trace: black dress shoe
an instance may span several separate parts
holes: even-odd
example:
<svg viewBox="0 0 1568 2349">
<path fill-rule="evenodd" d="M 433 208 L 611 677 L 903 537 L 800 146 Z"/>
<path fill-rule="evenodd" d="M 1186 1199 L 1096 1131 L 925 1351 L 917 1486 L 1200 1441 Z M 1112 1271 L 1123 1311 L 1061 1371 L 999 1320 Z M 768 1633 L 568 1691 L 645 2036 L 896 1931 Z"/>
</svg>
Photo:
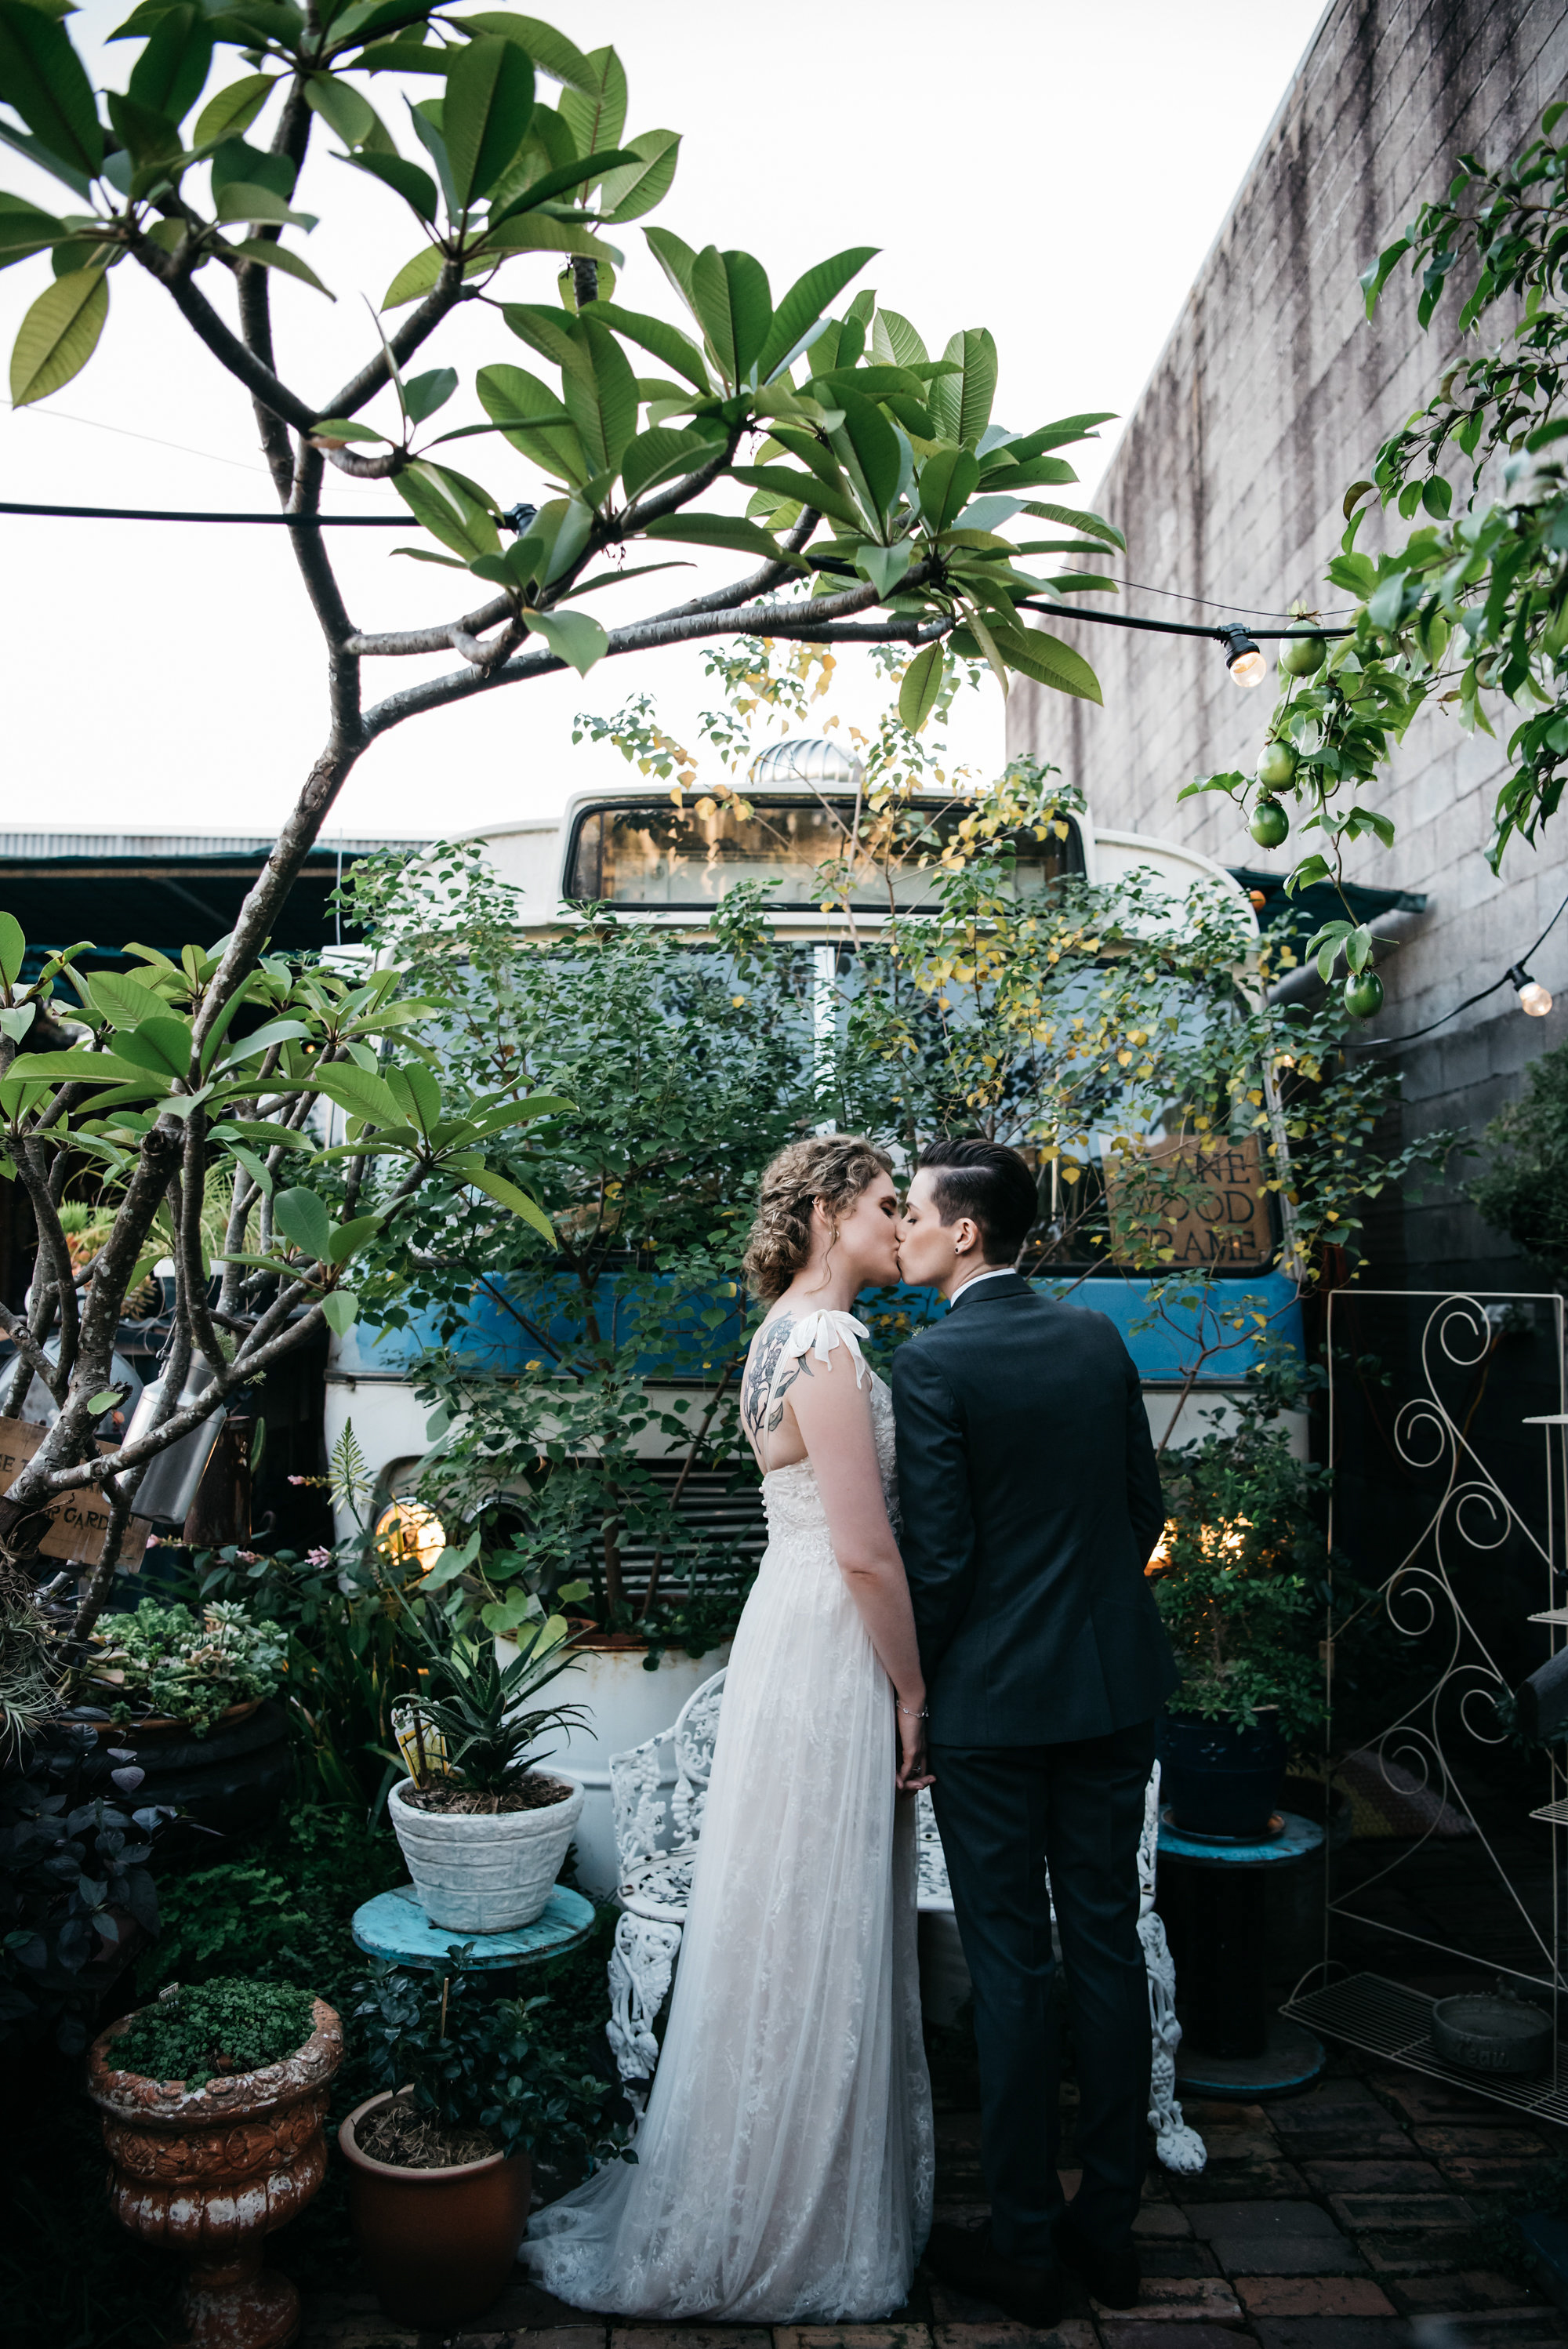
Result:
<svg viewBox="0 0 1568 2349">
<path fill-rule="evenodd" d="M 989 2227 L 972 2230 L 941 2222 L 934 2226 L 924 2256 L 925 2262 L 938 2277 L 974 2297 L 992 2303 L 1020 2322 L 1046 2329 L 1059 2322 L 1065 2302 L 1065 2284 L 1057 2265 L 1027 2263 L 1001 2257 L 993 2247 Z"/>
<path fill-rule="evenodd" d="M 1120 2309 L 1136 2305 L 1141 2295 L 1141 2272 L 1136 2250 L 1130 2242 L 1124 2249 L 1109 2250 L 1094 2243 L 1074 2222 L 1069 2209 L 1057 2223 L 1053 2235 L 1058 2260 L 1084 2281 L 1093 2299 L 1107 2307 Z"/>
</svg>

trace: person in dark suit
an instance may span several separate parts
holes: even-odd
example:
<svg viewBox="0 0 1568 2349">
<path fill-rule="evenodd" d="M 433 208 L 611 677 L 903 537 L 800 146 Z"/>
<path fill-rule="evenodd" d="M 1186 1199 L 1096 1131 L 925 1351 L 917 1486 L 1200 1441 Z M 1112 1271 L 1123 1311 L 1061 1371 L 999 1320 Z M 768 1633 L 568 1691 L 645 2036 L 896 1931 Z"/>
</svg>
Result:
<svg viewBox="0 0 1568 2349">
<path fill-rule="evenodd" d="M 982 2093 L 982 2150 L 993 2209 L 990 2233 L 937 2227 L 926 2257 L 948 2279 L 1037 2323 L 1053 2322 L 1062 2303 L 1061 2264 L 1074 2268 L 1106 2305 L 1131 2306 L 1140 2287 L 1132 2234 L 1146 2158 L 1151 2042 L 1135 1863 L 1159 1711 L 1179 1676 L 1144 1574 L 1166 1514 L 1136 1368 L 1109 1318 L 1043 1294 L 1012 1268 L 1038 1212 L 1035 1178 L 1018 1153 L 981 1140 L 935 1143 L 922 1154 L 899 1229 L 902 1278 L 938 1288 L 950 1310 L 898 1351 L 892 1365 L 903 1551 L 926 1682 L 933 1796 L 975 2001 Z M 1068 2208 L 1057 2182 L 1058 2069 L 1049 1907 L 1053 1897 L 1071 2002 L 1080 2100 L 1077 2143 L 1083 2183 Z"/>
</svg>

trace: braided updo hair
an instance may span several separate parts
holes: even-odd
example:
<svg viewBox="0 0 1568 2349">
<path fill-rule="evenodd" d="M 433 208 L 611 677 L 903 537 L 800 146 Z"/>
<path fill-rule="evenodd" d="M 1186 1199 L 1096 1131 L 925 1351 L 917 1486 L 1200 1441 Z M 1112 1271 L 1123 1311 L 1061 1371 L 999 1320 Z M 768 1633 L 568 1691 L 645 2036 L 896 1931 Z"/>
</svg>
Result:
<svg viewBox="0 0 1568 2349">
<path fill-rule="evenodd" d="M 768 1303 L 781 1296 L 810 1257 L 812 1206 L 820 1198 L 836 1224 L 839 1215 L 849 1210 L 880 1174 L 892 1174 L 891 1160 L 862 1136 L 835 1134 L 811 1137 L 789 1144 L 772 1160 L 761 1177 L 757 1214 L 743 1261 L 743 1274 L 753 1293 Z"/>
</svg>

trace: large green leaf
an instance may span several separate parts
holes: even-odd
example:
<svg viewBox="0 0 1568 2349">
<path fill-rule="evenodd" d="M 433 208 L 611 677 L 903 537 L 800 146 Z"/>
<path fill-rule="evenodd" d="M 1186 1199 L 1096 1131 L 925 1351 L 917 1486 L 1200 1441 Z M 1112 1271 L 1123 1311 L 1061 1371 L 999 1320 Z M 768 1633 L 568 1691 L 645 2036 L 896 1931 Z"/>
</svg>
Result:
<svg viewBox="0 0 1568 2349">
<path fill-rule="evenodd" d="M 590 310 L 576 320 L 572 362 L 562 373 L 562 398 L 594 471 L 618 471 L 624 450 L 637 430 L 638 398 L 636 380 L 630 364 L 612 333 L 594 319 Z"/>
<path fill-rule="evenodd" d="M 222 223 L 257 222 L 275 225 L 295 225 L 310 230 L 316 225 L 316 216 L 293 211 L 285 201 L 271 188 L 243 181 L 232 181 L 224 186 L 213 203 L 214 217 Z"/>
<path fill-rule="evenodd" d="M 344 154 L 338 159 L 382 181 L 398 194 L 426 223 L 435 222 L 438 197 L 435 183 L 430 175 L 408 158 L 375 152 Z"/>
<path fill-rule="evenodd" d="M 872 332 L 872 356 L 876 361 L 906 368 L 929 363 L 929 354 L 923 341 L 909 320 L 895 311 L 880 307 L 873 316 Z"/>
<path fill-rule="evenodd" d="M 196 119 L 192 134 L 194 144 L 202 147 L 229 136 L 241 136 L 261 112 L 279 78 L 255 72 L 215 92 Z"/>
<path fill-rule="evenodd" d="M 484 256 L 531 250 L 554 252 L 590 258 L 613 271 L 620 258 L 614 248 L 594 236 L 586 225 L 575 221 L 560 221 L 543 213 L 511 214 L 485 235 L 478 250 L 480 266 L 484 264 Z"/>
<path fill-rule="evenodd" d="M 790 554 L 765 530 L 741 517 L 719 514 L 679 513 L 655 519 L 645 525 L 641 534 L 646 538 L 711 546 L 747 554 L 803 570 L 809 566 L 798 556 Z"/>
<path fill-rule="evenodd" d="M 14 109 L 50 155 L 89 178 L 96 177 L 103 163 L 104 141 L 89 79 L 61 25 L 51 16 L 22 0 L 0 0 L 0 99 Z"/>
<path fill-rule="evenodd" d="M 556 393 L 527 370 L 502 364 L 481 368 L 476 378 L 475 389 L 487 414 L 500 426 L 510 443 L 552 477 L 579 487 L 589 479 L 592 471 L 572 418 Z"/>
<path fill-rule="evenodd" d="M 559 1247 L 559 1240 L 549 1217 L 529 1195 L 505 1178 L 487 1170 L 469 1170 L 463 1177 L 468 1186 L 477 1189 L 526 1221 L 553 1246 Z"/>
<path fill-rule="evenodd" d="M 428 460 L 419 460 L 394 475 L 393 485 L 425 528 L 451 552 L 466 560 L 500 552 L 500 542 L 493 513 L 463 477 Z"/>
<path fill-rule="evenodd" d="M 359 90 L 339 76 L 325 73 L 313 76 L 305 84 L 305 101 L 349 149 L 368 146 L 383 153 L 396 153 L 392 142 L 377 113 Z"/>
<path fill-rule="evenodd" d="M 678 236 L 661 226 L 644 230 L 645 238 L 672 287 L 695 313 L 693 295 L 696 253 Z"/>
<path fill-rule="evenodd" d="M 1080 530 L 1118 549 L 1125 551 L 1125 537 L 1116 526 L 1095 512 L 1038 502 L 1028 502 L 1023 510 L 1029 516 Z"/>
<path fill-rule="evenodd" d="M 134 977 L 115 972 L 95 972 L 87 980 L 88 997 L 91 1009 L 118 1030 L 131 1030 L 148 1019 L 163 1016 L 170 1009 L 166 999 Z"/>
<path fill-rule="evenodd" d="M 828 484 L 812 473 L 799 472 L 786 466 L 731 467 L 730 477 L 743 484 L 805 507 L 812 507 L 856 533 L 863 532 L 871 517 L 859 512 L 846 489 Z"/>
<path fill-rule="evenodd" d="M 598 321 L 626 336 L 663 361 L 703 394 L 711 392 L 711 382 L 701 354 L 695 343 L 681 329 L 661 319 L 630 311 L 604 300 L 595 305 Z"/>
<path fill-rule="evenodd" d="M 897 433 L 872 401 L 852 392 L 843 391 L 836 394 L 843 412 L 844 423 L 830 434 L 830 442 L 865 503 L 867 514 L 883 522 L 897 495 L 902 470 L 901 449 Z"/>
<path fill-rule="evenodd" d="M 653 129 L 634 135 L 626 144 L 638 160 L 605 172 L 600 191 L 600 212 L 605 222 L 622 223 L 643 216 L 661 202 L 672 185 L 678 160 L 681 135 L 667 129 Z"/>
<path fill-rule="evenodd" d="M 515 41 L 525 49 L 540 70 L 571 88 L 591 93 L 596 86 L 593 67 L 577 47 L 555 28 L 531 16 L 507 12 L 482 12 L 452 20 L 461 31 L 486 34 Z"/>
<path fill-rule="evenodd" d="M 903 673 L 898 701 L 898 712 L 901 722 L 912 732 L 919 732 L 939 696 L 944 676 L 944 648 L 939 641 L 917 653 Z"/>
<path fill-rule="evenodd" d="M 952 523 L 975 489 L 979 475 L 979 464 L 972 451 L 949 446 L 939 450 L 923 466 L 919 482 L 919 500 L 923 515 L 934 530 L 944 531 Z"/>
<path fill-rule="evenodd" d="M 1021 626 L 1013 628 L 995 619 L 990 624 L 997 648 L 1009 667 L 1037 682 L 1075 697 L 1099 704 L 1103 700 L 1097 677 L 1086 660 L 1070 647 L 1043 631 Z"/>
<path fill-rule="evenodd" d="M 736 387 L 748 381 L 765 345 L 772 320 L 770 291 L 765 270 L 751 255 L 737 251 L 721 252 L 710 244 L 696 257 L 692 283 L 692 304 L 724 378 Z"/>
<path fill-rule="evenodd" d="M 128 94 L 139 104 L 162 114 L 178 125 L 200 96 L 210 70 L 213 46 L 212 27 L 201 8 L 189 5 L 171 6 L 162 16 L 130 72 Z"/>
<path fill-rule="evenodd" d="M 417 1061 L 411 1061 L 405 1066 L 389 1070 L 386 1081 L 407 1118 L 428 1134 L 439 1120 L 442 1106 L 439 1082 L 433 1073 Z"/>
<path fill-rule="evenodd" d="M 879 248 L 851 248 L 817 264 L 804 273 L 786 293 L 769 327 L 758 355 L 758 378 L 765 383 L 788 365 L 808 334 L 842 288 L 874 257 Z"/>
<path fill-rule="evenodd" d="M 118 1056 L 157 1076 L 184 1079 L 189 1070 L 192 1050 L 191 1030 L 188 1023 L 168 1012 L 149 1019 L 119 1038 Z"/>
<path fill-rule="evenodd" d="M 554 656 L 584 676 L 608 650 L 608 635 L 600 624 L 587 614 L 557 612 L 547 614 L 530 610 L 527 616 L 531 631 L 542 636 Z"/>
<path fill-rule="evenodd" d="M 663 481 L 692 473 L 707 461 L 723 444 L 722 436 L 669 427 L 655 427 L 636 436 L 624 450 L 621 465 L 623 484 L 627 501 L 634 500 Z"/>
<path fill-rule="evenodd" d="M 451 167 L 454 196 L 462 211 L 490 192 L 517 155 L 526 134 L 534 102 L 533 68 L 528 55 L 513 42 L 480 35 L 454 54 L 449 69 L 441 129 Z"/>
<path fill-rule="evenodd" d="M 325 295 L 331 301 L 336 298 L 299 254 L 275 241 L 262 238 L 235 241 L 231 249 L 241 258 L 290 275 Z"/>
<path fill-rule="evenodd" d="M 8 266 L 54 244 L 67 240 L 72 234 L 63 222 L 21 199 L 0 192 L 0 267 Z"/>
<path fill-rule="evenodd" d="M 603 176 L 607 170 L 627 160 L 629 150 L 612 148 L 552 170 L 512 191 L 510 183 L 518 177 L 515 171 L 508 174 L 509 188 L 504 197 L 499 190 L 492 194 L 490 226 L 492 231 L 505 220 L 531 210 Z M 525 155 L 531 142 L 525 141 Z"/>
<path fill-rule="evenodd" d="M 321 1093 L 351 1114 L 380 1127 L 397 1127 L 404 1122 L 403 1109 L 386 1082 L 349 1062 L 335 1063 L 312 1072 L 312 1083 Z"/>
<path fill-rule="evenodd" d="M 334 1233 L 332 1216 L 318 1195 L 302 1185 L 277 1192 L 273 1202 L 273 1218 L 276 1229 L 305 1256 L 316 1261 L 328 1261 Z"/>
<path fill-rule="evenodd" d="M 558 112 L 569 129 L 580 155 L 622 143 L 628 99 L 625 72 L 614 47 L 606 47 L 587 54 L 583 60 L 587 77 L 585 85 L 563 87 Z"/>
<path fill-rule="evenodd" d="M 0 976 L 8 987 L 14 985 L 20 973 L 26 954 L 26 943 L 25 933 L 15 916 L 0 910 Z"/>
<path fill-rule="evenodd" d="M 997 373 L 996 347 L 988 330 L 981 329 L 962 330 L 950 339 L 943 357 L 960 371 L 936 378 L 930 387 L 929 403 L 942 436 L 973 448 L 989 421 Z"/>
<path fill-rule="evenodd" d="M 447 257 L 438 245 L 427 245 L 400 268 L 388 286 L 381 303 L 381 307 L 385 312 L 422 297 L 435 288 Z"/>
<path fill-rule="evenodd" d="M 84 269 L 57 279 L 36 300 L 26 315 L 12 350 L 9 385 L 14 408 L 30 404 L 58 390 L 85 367 L 94 351 L 108 313 L 108 292 L 106 274 L 100 270 Z"/>
<path fill-rule="evenodd" d="M 26 1074 L 29 1080 L 56 1084 L 81 1081 L 98 1084 L 143 1083 L 147 1072 L 139 1065 L 112 1053 L 76 1049 L 26 1056 Z M 167 1083 L 156 1089 L 167 1092 Z"/>
</svg>

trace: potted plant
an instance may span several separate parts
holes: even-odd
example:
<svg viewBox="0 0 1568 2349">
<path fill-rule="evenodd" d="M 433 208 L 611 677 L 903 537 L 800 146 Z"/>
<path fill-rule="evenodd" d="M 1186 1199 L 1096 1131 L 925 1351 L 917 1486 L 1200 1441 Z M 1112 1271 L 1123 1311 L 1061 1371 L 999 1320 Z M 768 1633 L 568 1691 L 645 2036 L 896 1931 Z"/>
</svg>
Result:
<svg viewBox="0 0 1568 2349">
<path fill-rule="evenodd" d="M 349 2204 L 355 2236 L 383 2310 L 403 2323 L 444 2333 L 487 2309 L 509 2282 L 531 2201 L 531 2153 L 543 2142 L 553 2158 L 572 2150 L 594 2158 L 618 2148 L 601 2116 L 606 2085 L 578 2064 L 549 2028 L 547 1998 L 494 2001 L 463 1966 L 472 1943 L 455 1948 L 450 1975 L 385 1964 L 356 1987 L 364 1995 L 353 2013 L 378 2091 L 347 2116 L 338 2135 L 350 2170 Z"/>
<path fill-rule="evenodd" d="M 418 1899 L 432 1923 L 463 1932 L 506 1933 L 532 1922 L 546 1906 L 585 1797 L 580 1780 L 540 1766 L 549 1756 L 534 1751 L 546 1731 L 568 1727 L 578 1718 L 576 1707 L 555 1705 L 523 1711 L 528 1701 L 573 1665 L 563 1618 L 551 1618 L 521 1633 L 516 1657 L 502 1669 L 491 1638 L 466 1638 L 449 1618 L 438 1618 L 419 1635 L 429 1661 L 421 1670 L 422 1692 L 396 1709 L 393 1716 L 410 1775 L 391 1789 L 387 1807 Z"/>
<path fill-rule="evenodd" d="M 143 1770 L 143 1803 L 172 1806 L 199 1826 L 231 1835 L 267 1825 L 277 1811 L 288 1779 L 287 1722 L 277 1697 L 287 1670 L 287 1639 L 280 1627 L 235 1600 L 214 1601 L 196 1610 L 179 1601 L 143 1598 L 132 1611 L 100 1618 L 76 1678 L 76 1719 L 108 1723 Z"/>
<path fill-rule="evenodd" d="M 1159 1726 L 1162 1789 L 1176 1826 L 1198 1836 L 1244 1842 L 1267 1835 L 1293 1743 L 1322 1724 L 1326 1707 L 1325 1671 L 1318 1651 L 1324 1612 L 1316 1576 L 1322 1544 L 1307 1506 L 1318 1473 L 1291 1456 L 1288 1433 L 1245 1418 L 1240 1432 L 1211 1434 L 1171 1458 L 1165 1481 L 1171 1516 L 1151 1567 L 1155 1596 L 1181 1670 L 1181 1682 Z"/>
<path fill-rule="evenodd" d="M 92 2044 L 88 2090 L 98 2108 L 111 2164 L 110 2196 L 113 2212 L 134 2234 L 183 2251 L 191 2263 L 183 2293 L 181 2339 L 191 2349 L 281 2349 L 298 2331 L 300 2300 L 292 2281 L 263 2265 L 263 2238 L 293 2218 L 318 2190 L 327 2168 L 324 2130 L 330 2085 L 344 2054 L 340 2020 L 330 2005 L 298 1988 L 232 1977 L 189 1988 L 171 1985 L 151 2004 L 112 2024 Z"/>
</svg>

